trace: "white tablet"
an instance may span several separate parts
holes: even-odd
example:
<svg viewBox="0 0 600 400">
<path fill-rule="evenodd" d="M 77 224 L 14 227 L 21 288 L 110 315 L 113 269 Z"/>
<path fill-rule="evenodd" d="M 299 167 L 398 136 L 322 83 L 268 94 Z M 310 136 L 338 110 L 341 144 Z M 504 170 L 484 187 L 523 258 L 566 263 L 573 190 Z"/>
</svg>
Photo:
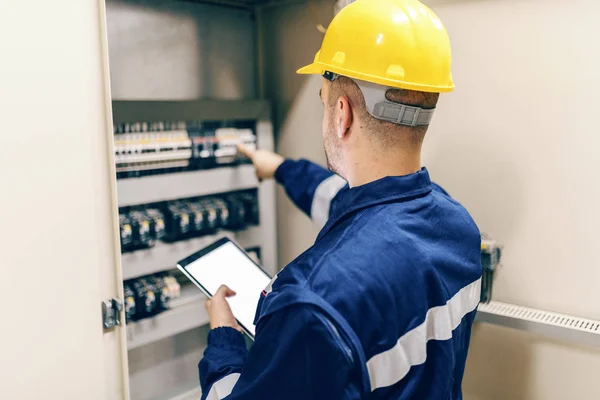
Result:
<svg viewBox="0 0 600 400">
<path fill-rule="evenodd" d="M 210 298 L 218 289 L 222 285 L 226 285 L 234 291 L 236 295 L 227 299 L 234 316 L 244 331 L 253 339 L 255 332 L 254 319 L 261 293 L 267 286 L 271 279 L 250 257 L 240 246 L 228 238 L 223 238 L 203 249 L 178 262 L 177 267 L 201 290 Z"/>
</svg>

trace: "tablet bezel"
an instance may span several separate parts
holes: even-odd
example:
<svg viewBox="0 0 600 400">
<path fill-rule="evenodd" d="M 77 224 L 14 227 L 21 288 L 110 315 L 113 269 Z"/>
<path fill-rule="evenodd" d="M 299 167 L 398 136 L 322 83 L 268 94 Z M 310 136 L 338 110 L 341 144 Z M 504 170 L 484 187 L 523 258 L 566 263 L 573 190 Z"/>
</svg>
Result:
<svg viewBox="0 0 600 400">
<path fill-rule="evenodd" d="M 228 237 L 224 237 L 187 257 L 181 260 L 177 264 L 177 268 L 194 284 L 210 299 L 214 296 L 195 278 L 186 270 L 186 267 L 201 258 L 227 243 L 231 243 L 256 266 L 258 270 L 265 274 L 269 281 L 273 278 L 257 263 L 247 253 L 238 243 Z M 254 336 L 236 317 L 236 320 L 244 332 L 254 341 Z"/>
</svg>

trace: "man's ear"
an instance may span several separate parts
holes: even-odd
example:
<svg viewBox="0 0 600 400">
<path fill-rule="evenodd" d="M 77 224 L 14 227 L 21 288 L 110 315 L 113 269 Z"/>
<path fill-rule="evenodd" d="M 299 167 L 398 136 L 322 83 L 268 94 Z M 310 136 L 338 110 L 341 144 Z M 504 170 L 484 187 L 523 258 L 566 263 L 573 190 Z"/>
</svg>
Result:
<svg viewBox="0 0 600 400">
<path fill-rule="evenodd" d="M 337 126 L 336 133 L 340 139 L 344 139 L 346 135 L 348 135 L 353 122 L 353 115 L 352 108 L 346 96 L 340 96 L 337 101 L 336 107 L 337 109 L 337 122 L 336 120 Z"/>
</svg>

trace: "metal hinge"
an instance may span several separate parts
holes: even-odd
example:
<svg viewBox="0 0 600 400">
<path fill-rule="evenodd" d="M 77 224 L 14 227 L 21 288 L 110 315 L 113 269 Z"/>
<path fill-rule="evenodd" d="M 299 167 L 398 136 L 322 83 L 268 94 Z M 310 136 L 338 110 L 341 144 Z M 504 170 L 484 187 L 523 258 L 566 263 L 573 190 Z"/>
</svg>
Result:
<svg viewBox="0 0 600 400">
<path fill-rule="evenodd" d="M 122 320 L 121 313 L 123 309 L 123 300 L 116 298 L 112 298 L 102 302 L 102 318 L 103 326 L 104 330 L 109 330 L 117 326 L 122 326 Z"/>
</svg>

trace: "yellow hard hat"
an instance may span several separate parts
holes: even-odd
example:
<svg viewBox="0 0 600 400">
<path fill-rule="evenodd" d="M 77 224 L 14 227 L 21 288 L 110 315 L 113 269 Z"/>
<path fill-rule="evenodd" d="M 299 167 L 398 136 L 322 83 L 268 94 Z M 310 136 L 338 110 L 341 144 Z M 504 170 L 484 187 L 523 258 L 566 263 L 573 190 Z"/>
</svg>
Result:
<svg viewBox="0 0 600 400">
<path fill-rule="evenodd" d="M 298 70 L 298 74 L 336 74 L 384 86 L 427 92 L 451 92 L 454 87 L 451 75 L 451 49 L 448 35 L 440 19 L 427 7 L 417 0 L 357 0 L 344 8 L 337 14 L 328 27 L 321 48 L 315 57 L 313 63 Z"/>
</svg>

